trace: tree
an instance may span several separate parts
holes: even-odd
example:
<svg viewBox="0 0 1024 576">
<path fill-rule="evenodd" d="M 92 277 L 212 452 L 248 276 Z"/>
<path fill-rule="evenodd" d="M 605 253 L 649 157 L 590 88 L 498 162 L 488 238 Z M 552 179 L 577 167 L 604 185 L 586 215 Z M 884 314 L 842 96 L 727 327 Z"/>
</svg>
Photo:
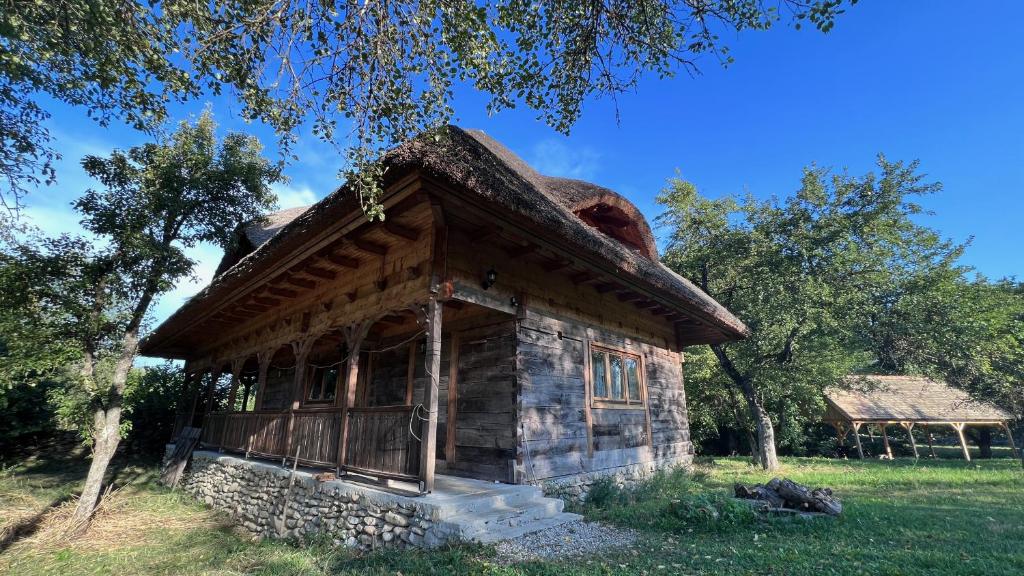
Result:
<svg viewBox="0 0 1024 576">
<path fill-rule="evenodd" d="M 895 279 L 923 268 L 948 266 L 960 249 L 941 240 L 935 232 L 915 223 L 912 218 L 921 211 L 912 198 L 939 190 L 938 184 L 928 184 L 916 173 L 917 164 L 891 163 L 879 157 L 880 177 L 870 173 L 859 178 L 814 167 L 804 170 L 801 188 L 789 199 L 760 201 L 752 197 L 711 199 L 700 196 L 693 185 L 675 178 L 658 199 L 667 209 L 658 221 L 673 230 L 663 261 L 679 273 L 696 280 L 701 288 L 733 311 L 753 329 L 747 340 L 710 346 L 718 371 L 699 386 L 725 386 L 729 397 L 739 396 L 745 405 L 745 421 L 755 432 L 754 459 L 767 470 L 777 468 L 776 433 L 772 415 L 795 423 L 822 410 L 822 388 L 839 383 L 840 377 L 871 362 L 858 328 L 879 309 L 873 295 L 884 291 Z"/>
<path fill-rule="evenodd" d="M 292 2 L 223 0 L 196 3 L 179 0 L 67 0 L 36 2 L 4 1 L 0 7 L 0 170 L 16 194 L 25 178 L 38 173 L 51 181 L 53 154 L 43 122 L 49 114 L 36 97 L 40 92 L 58 101 L 84 106 L 103 123 L 116 116 L 143 130 L 159 124 L 166 116 L 166 102 L 209 93 L 233 92 L 246 118 L 267 123 L 279 132 L 286 149 L 296 128 L 311 118 L 314 133 L 333 144 L 349 144 L 350 172 L 371 213 L 379 216 L 374 159 L 381 149 L 450 121 L 454 85 L 463 84 L 485 93 L 489 112 L 525 104 L 557 130 L 568 133 L 588 97 L 614 96 L 635 87 L 643 74 L 669 76 L 681 70 L 695 72 L 697 57 L 712 53 L 724 64 L 732 60 L 719 33 L 766 29 L 784 18 L 799 27 L 805 21 L 826 33 L 851 0 L 669 0 L 546 1 L 469 2 L 457 0 L 429 0 Z M 339 120 L 347 124 L 336 134 Z"/>
<path fill-rule="evenodd" d="M 162 142 L 114 152 L 107 158 L 88 156 L 81 162 L 88 173 L 102 184 L 102 190 L 89 190 L 74 204 L 86 229 L 96 237 L 96 241 L 64 236 L 33 246 L 24 245 L 15 255 L 21 268 L 32 272 L 36 280 L 27 284 L 44 320 L 55 319 L 64 339 L 74 342 L 78 351 L 76 382 L 79 401 L 67 404 L 85 407 L 86 430 L 92 439 L 92 462 L 71 525 L 74 531 L 84 530 L 97 504 L 106 469 L 120 442 L 125 395 L 144 320 L 154 299 L 192 271 L 193 263 L 183 251 L 203 241 L 227 246 L 239 224 L 259 217 L 275 203 L 269 185 L 280 178 L 279 168 L 262 157 L 258 140 L 235 132 L 218 141 L 211 115 L 207 112 L 193 124 L 183 122 L 175 133 Z"/>
<path fill-rule="evenodd" d="M 882 370 L 894 373 L 923 373 L 941 379 L 968 392 L 976 399 L 996 404 L 1010 411 L 1024 421 L 1024 285 L 1009 279 L 992 282 L 981 276 L 969 281 L 964 276 L 968 269 L 940 269 L 902 279 L 877 296 L 882 313 L 866 326 L 865 339 Z"/>
</svg>

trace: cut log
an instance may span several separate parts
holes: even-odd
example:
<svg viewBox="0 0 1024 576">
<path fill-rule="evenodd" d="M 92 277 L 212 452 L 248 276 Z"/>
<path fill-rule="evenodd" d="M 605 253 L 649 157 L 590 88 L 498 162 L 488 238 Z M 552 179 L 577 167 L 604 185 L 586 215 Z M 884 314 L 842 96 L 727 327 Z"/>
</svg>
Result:
<svg viewBox="0 0 1024 576">
<path fill-rule="evenodd" d="M 734 493 L 737 498 L 748 500 L 764 501 L 771 511 L 789 510 L 799 512 L 819 513 L 836 516 L 842 513 L 842 504 L 834 498 L 831 489 L 825 488 L 810 489 L 788 479 L 774 478 L 765 485 L 746 486 L 738 483 L 734 486 Z"/>
<path fill-rule="evenodd" d="M 766 485 L 771 488 L 789 503 L 796 505 L 786 506 L 791 508 L 804 509 L 838 516 L 842 511 L 842 504 L 833 497 L 830 489 L 821 489 L 811 490 L 790 480 L 775 478 Z"/>
</svg>

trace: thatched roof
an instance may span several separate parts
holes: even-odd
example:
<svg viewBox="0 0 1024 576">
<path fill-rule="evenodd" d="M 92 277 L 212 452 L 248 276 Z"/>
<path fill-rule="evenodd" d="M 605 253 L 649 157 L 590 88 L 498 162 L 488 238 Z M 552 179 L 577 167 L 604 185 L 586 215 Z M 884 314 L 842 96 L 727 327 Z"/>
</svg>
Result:
<svg viewBox="0 0 1024 576">
<path fill-rule="evenodd" d="M 993 405 L 975 401 L 966 392 L 921 376 L 892 376 L 872 375 L 868 376 L 848 376 L 845 383 L 850 389 L 830 389 L 826 391 L 826 398 L 832 408 L 845 420 L 866 422 L 873 421 L 952 422 L 997 422 L 1014 418 L 1011 414 Z"/>
<path fill-rule="evenodd" d="M 575 252 L 609 264 L 616 275 L 629 278 L 665 295 L 681 309 L 704 320 L 703 342 L 719 342 L 746 337 L 750 330 L 721 304 L 659 262 L 649 226 L 636 206 L 613 191 L 580 181 L 542 176 L 508 149 L 481 131 L 467 131 L 450 125 L 444 138 L 421 137 L 396 147 L 384 155 L 385 186 L 414 171 L 450 184 L 527 222 L 534 231 L 557 240 Z M 270 236 L 227 268 L 154 331 L 143 344 L 143 353 L 157 353 L 165 340 L 176 337 L 215 303 L 300 247 L 326 225 L 359 209 L 359 203 L 352 190 L 344 186 L 306 210 L 296 209 L 270 217 L 273 224 L 253 229 L 252 240 Z M 587 224 L 584 211 L 599 205 L 614 207 L 614 214 L 596 215 L 604 229 Z M 618 224 L 622 224 L 619 237 L 609 234 Z"/>
<path fill-rule="evenodd" d="M 243 232 L 247 240 L 251 243 L 253 247 L 257 247 L 263 244 L 298 216 L 307 211 L 311 207 L 310 205 L 285 209 L 267 215 L 259 221 L 248 224 L 243 228 Z"/>
</svg>

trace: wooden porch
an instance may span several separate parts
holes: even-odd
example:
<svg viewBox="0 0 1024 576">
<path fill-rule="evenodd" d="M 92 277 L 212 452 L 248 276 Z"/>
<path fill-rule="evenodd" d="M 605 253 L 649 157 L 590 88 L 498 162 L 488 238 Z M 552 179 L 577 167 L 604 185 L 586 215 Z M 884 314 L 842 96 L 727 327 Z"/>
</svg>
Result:
<svg viewBox="0 0 1024 576">
<path fill-rule="evenodd" d="M 412 406 L 350 407 L 346 420 L 344 408 L 302 409 L 293 411 L 211 412 L 206 416 L 202 430 L 201 442 L 205 447 L 244 454 L 248 457 L 278 458 L 302 465 L 332 468 L 374 476 L 406 480 L 420 480 L 420 441 L 412 434 L 411 427 L 422 428 Z M 346 438 L 346 450 L 341 450 L 342 427 L 347 419 L 349 429 Z"/>
</svg>

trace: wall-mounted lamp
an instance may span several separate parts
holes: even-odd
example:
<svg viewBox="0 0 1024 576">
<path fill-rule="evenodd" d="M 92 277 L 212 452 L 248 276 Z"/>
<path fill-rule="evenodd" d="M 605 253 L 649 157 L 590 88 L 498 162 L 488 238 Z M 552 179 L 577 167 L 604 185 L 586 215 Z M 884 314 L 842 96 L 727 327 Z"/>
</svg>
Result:
<svg viewBox="0 0 1024 576">
<path fill-rule="evenodd" d="M 497 280 L 497 273 L 494 268 L 490 268 L 485 274 L 482 284 L 483 289 L 486 290 L 495 284 Z"/>
<path fill-rule="evenodd" d="M 519 306 L 519 302 L 515 296 L 510 297 L 510 305 L 514 308 Z"/>
</svg>

